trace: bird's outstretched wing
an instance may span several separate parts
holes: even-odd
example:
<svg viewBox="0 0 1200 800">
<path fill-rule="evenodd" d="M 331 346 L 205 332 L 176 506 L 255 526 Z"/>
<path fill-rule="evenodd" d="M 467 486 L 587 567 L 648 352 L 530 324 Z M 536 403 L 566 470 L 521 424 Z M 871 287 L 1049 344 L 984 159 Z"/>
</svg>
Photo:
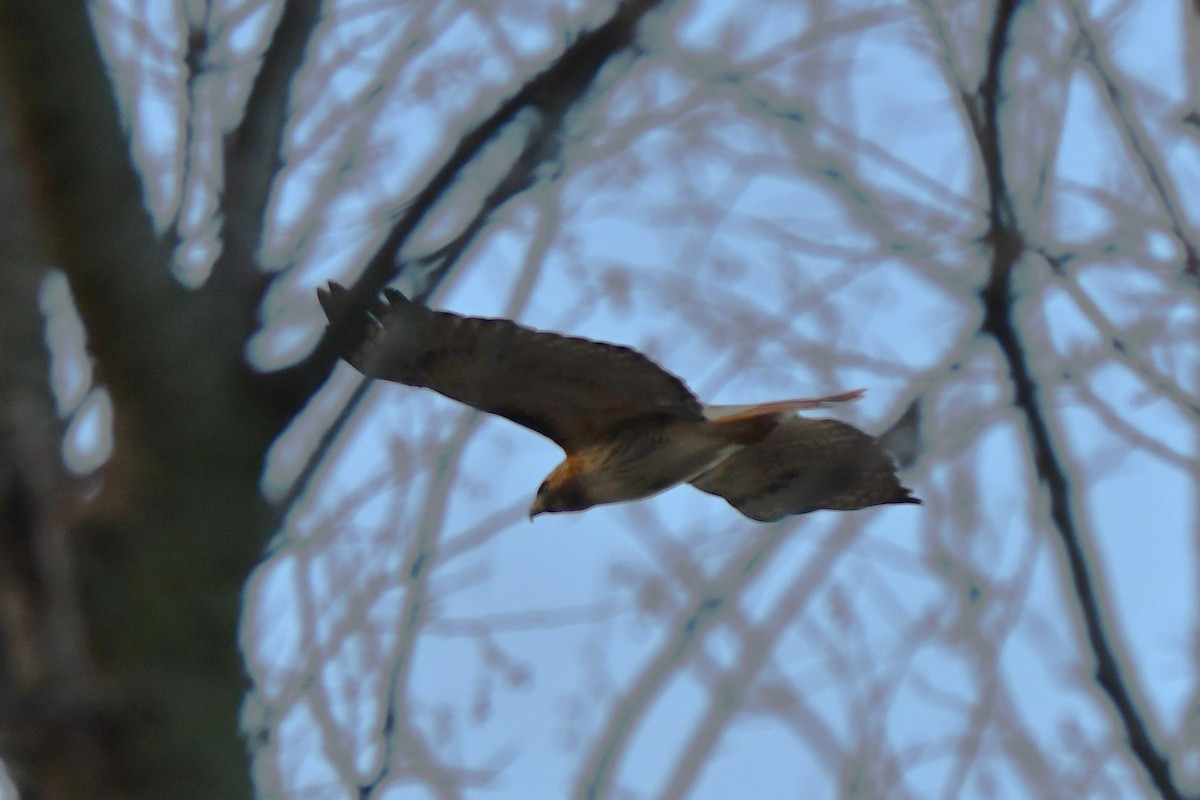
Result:
<svg viewBox="0 0 1200 800">
<path fill-rule="evenodd" d="M 897 478 L 893 461 L 873 437 L 848 424 L 828 419 L 807 419 L 796 417 L 782 423 L 762 441 L 735 452 L 711 470 L 692 480 L 691 484 L 700 490 L 723 497 L 746 516 L 759 521 L 773 521 L 789 515 L 805 513 L 819 509 L 852 510 L 878 504 L 921 503 Z"/>
<path fill-rule="evenodd" d="M 569 452 L 604 438 L 627 424 L 648 419 L 702 419 L 702 405 L 682 381 L 633 348 L 531 329 L 508 320 L 470 317 L 430 310 L 390 288 L 367 308 L 350 308 L 348 290 L 332 281 L 327 289 L 318 289 L 319 300 L 330 322 L 328 329 L 339 354 L 365 375 L 430 389 L 478 409 L 505 417 L 549 437 Z"/>
</svg>

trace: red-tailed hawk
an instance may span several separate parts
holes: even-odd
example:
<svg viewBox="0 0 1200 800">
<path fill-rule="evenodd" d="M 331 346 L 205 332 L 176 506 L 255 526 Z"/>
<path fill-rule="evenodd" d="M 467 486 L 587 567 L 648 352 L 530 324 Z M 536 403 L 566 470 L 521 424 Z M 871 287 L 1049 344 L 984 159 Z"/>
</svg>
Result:
<svg viewBox="0 0 1200 800">
<path fill-rule="evenodd" d="M 681 380 L 632 348 L 531 329 L 509 320 L 468 317 L 432 310 L 389 288 L 367 308 L 350 307 L 348 290 L 333 282 L 317 294 L 330 322 L 328 331 L 339 354 L 363 374 L 433 390 L 482 411 L 497 414 L 549 437 L 566 451 L 566 460 L 553 470 L 540 487 L 529 513 L 578 511 L 602 504 L 642 499 L 684 482 L 723 498 L 748 517 L 762 522 L 821 509 L 851 510 L 879 504 L 920 503 L 896 478 L 894 462 L 873 437 L 842 421 L 798 418 L 796 412 L 859 399 L 862 390 L 823 397 L 739 406 L 703 405 Z"/>
</svg>

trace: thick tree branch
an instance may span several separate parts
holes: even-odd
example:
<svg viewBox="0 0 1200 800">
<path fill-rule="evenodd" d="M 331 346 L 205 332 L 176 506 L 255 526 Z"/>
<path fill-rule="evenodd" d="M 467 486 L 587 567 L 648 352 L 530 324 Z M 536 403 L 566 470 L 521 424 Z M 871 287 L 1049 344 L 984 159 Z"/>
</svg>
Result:
<svg viewBox="0 0 1200 800">
<path fill-rule="evenodd" d="M 206 290 L 233 301 L 241 327 L 236 331 L 243 346 L 256 327 L 258 310 L 270 279 L 258 269 L 259 251 L 263 238 L 271 193 L 282 166 L 283 143 L 287 124 L 292 82 L 300 67 L 320 16 L 320 0 L 290 0 L 285 5 L 248 98 L 244 118 L 226 140 L 224 177 L 222 183 L 223 247 Z M 281 430 L 320 382 L 314 378 L 301 381 L 295 390 L 302 395 L 277 404 L 274 397 L 262 395 L 273 404 L 277 425 Z M 258 381 L 264 390 L 274 386 L 270 381 Z"/>
<path fill-rule="evenodd" d="M 1016 318 L 1012 274 L 1026 250 L 1004 170 L 1000 107 L 1003 101 L 1003 70 L 1011 45 L 1011 33 L 1021 0 L 1000 0 L 989 43 L 987 69 L 977 93 L 979 104 L 972 118 L 985 171 L 989 198 L 990 228 L 986 239 L 992 247 L 991 277 L 981 294 L 984 310 L 982 332 L 994 338 L 1008 367 L 1013 386 L 1015 405 L 1024 417 L 1037 475 L 1048 491 L 1051 518 L 1065 554 L 1079 610 L 1096 665 L 1096 680 L 1112 704 L 1128 738 L 1133 755 L 1161 796 L 1169 800 L 1183 800 L 1184 794 L 1173 778 L 1168 758 L 1158 749 L 1131 687 L 1132 676 L 1123 673 L 1112 636 L 1108 633 L 1101 610 L 1101 588 L 1089 565 L 1083 539 L 1073 511 L 1071 486 L 1043 405 L 1040 388 L 1026 354 L 1034 345 L 1023 338 Z"/>
<path fill-rule="evenodd" d="M 27 161 L 50 259 L 68 275 L 86 328 L 98 378 L 109 388 L 114 408 L 114 453 L 103 471 L 103 488 L 72 533 L 89 644 L 101 682 L 100 702 L 86 725 L 75 725 L 76 738 L 46 735 L 57 769 L 83 770 L 84 759 L 101 765 L 100 775 L 88 778 L 91 796 L 201 798 L 250 796 L 245 749 L 238 735 L 238 717 L 246 682 L 237 636 L 242 584 L 260 553 L 270 521 L 258 490 L 263 454 L 281 427 L 241 356 L 261 290 L 250 244 L 239 239 L 211 284 L 195 292 L 179 286 L 170 271 L 176 241 L 156 237 L 85 4 L 70 0 L 15 0 L 0 6 L 0 24 L 11 47 L 4 81 L 31 147 Z M 241 209 L 261 202 L 262 180 L 248 191 Z M 248 115 L 251 120 L 271 119 L 271 108 Z M 293 42 L 282 67 L 297 64 Z M 252 174 L 268 174 L 250 167 L 248 154 L 238 164 Z M 254 153 L 275 152 L 268 143 Z"/>
<path fill-rule="evenodd" d="M 512 169 L 488 193 L 479 213 L 446 249 L 432 255 L 433 265 L 415 299 L 423 300 L 434 290 L 487 219 L 511 197 L 532 185 L 537 168 L 556 159 L 566 115 L 584 99 L 604 66 L 635 45 L 638 24 L 664 0 L 625 0 L 606 23 L 582 34 L 551 64 L 463 136 L 443 165 L 407 205 L 406 210 L 370 260 L 358 281 L 350 289 L 352 303 L 363 304 L 398 276 L 403 266 L 397 259 L 412 234 L 459 179 L 465 168 L 478 158 L 488 144 L 517 119 L 521 111 L 537 111 L 537 121 Z M 276 374 L 275 380 L 309 385 L 315 376 L 324 380 L 338 359 L 328 335 L 302 363 Z M 307 400 L 306 392 L 293 392 L 294 400 Z M 289 416 L 300 409 L 287 409 Z"/>
<path fill-rule="evenodd" d="M 50 358 L 39 300 L 50 264 L 39 231 L 28 174 L 21 168 L 33 143 L 20 137 L 8 91 L 0 91 L 0 208 L 7 210 L 0 218 L 0 294 L 6 309 L 0 316 L 0 587 L 4 600 L 0 616 L 0 730 L 5 731 L 2 754 L 20 785 L 31 788 L 37 781 L 43 797 L 83 796 L 103 769 L 98 752 L 78 759 L 66 768 L 52 769 L 58 740 L 70 740 L 78 748 L 91 752 L 79 728 L 89 720 L 96 702 L 95 670 L 84 643 L 82 617 L 69 535 L 71 519 L 79 507 L 77 482 L 65 473 L 58 451 L 65 430 L 49 386 Z M 9 69 L 7 28 L 0 28 L 0 75 Z"/>
</svg>

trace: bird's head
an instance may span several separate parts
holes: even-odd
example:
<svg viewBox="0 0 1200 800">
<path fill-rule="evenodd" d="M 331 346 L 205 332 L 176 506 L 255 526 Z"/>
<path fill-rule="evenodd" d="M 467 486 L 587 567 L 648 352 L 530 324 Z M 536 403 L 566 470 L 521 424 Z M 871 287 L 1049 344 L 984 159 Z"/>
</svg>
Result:
<svg viewBox="0 0 1200 800">
<path fill-rule="evenodd" d="M 529 512 L 530 521 L 540 513 L 555 513 L 585 510 L 595 504 L 588 500 L 584 486 L 572 475 L 560 468 L 551 473 L 540 486 Z"/>
</svg>

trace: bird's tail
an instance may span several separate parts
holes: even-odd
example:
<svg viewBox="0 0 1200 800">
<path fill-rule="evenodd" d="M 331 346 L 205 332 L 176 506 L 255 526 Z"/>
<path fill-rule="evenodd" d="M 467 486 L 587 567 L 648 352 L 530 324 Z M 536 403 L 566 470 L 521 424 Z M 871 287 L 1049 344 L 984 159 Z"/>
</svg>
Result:
<svg viewBox="0 0 1200 800">
<path fill-rule="evenodd" d="M 865 394 L 864 388 L 816 398 L 805 398 L 746 405 L 706 405 L 703 411 L 705 418 L 711 421 L 726 424 L 759 417 L 786 417 L 798 411 L 827 408 L 839 404 L 856 401 Z"/>
</svg>

